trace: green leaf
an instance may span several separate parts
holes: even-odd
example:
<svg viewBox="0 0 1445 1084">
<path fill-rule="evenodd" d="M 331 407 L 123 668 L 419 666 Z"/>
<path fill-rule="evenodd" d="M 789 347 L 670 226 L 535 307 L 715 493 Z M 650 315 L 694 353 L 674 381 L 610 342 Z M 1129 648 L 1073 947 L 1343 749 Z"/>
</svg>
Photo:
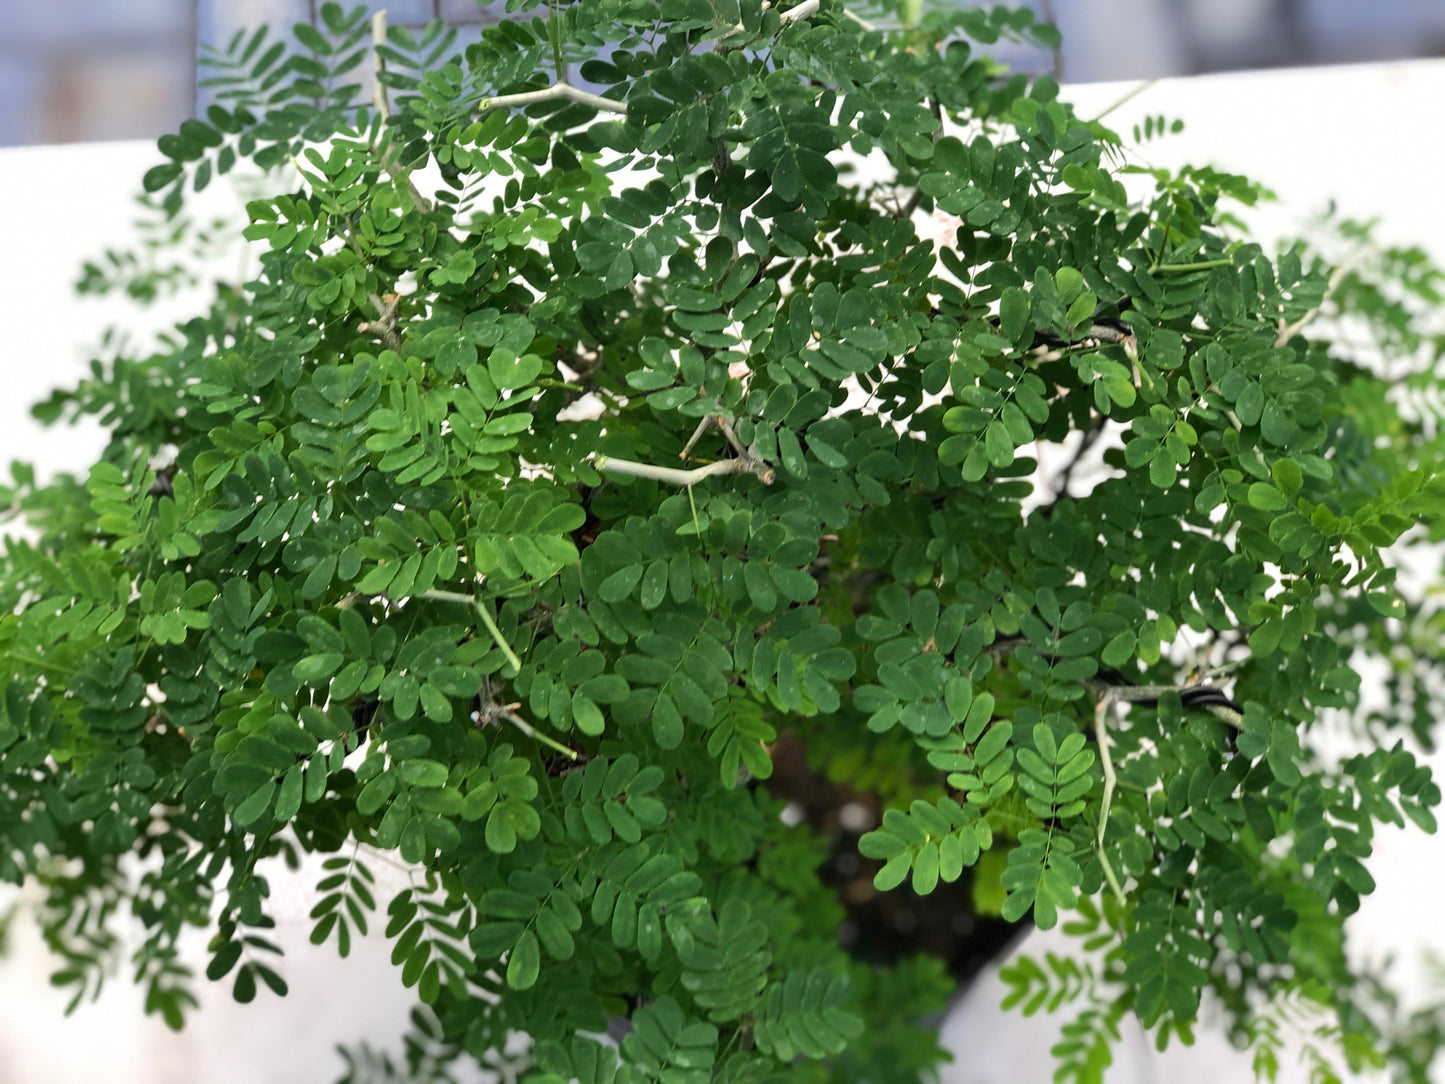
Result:
<svg viewBox="0 0 1445 1084">
<path fill-rule="evenodd" d="M 1288 501 L 1280 491 L 1269 484 L 1257 482 L 1250 485 L 1247 495 L 1248 503 L 1254 508 L 1266 511 L 1279 511 L 1288 507 Z"/>
<path fill-rule="evenodd" d="M 1030 307 L 1028 295 L 1023 290 L 1013 287 L 1004 289 L 1000 302 L 1000 328 L 1005 338 L 1016 344 L 1020 343 L 1028 329 L 1028 323 Z"/>
<path fill-rule="evenodd" d="M 271 809 L 276 796 L 277 788 L 275 782 L 269 782 L 250 795 L 238 805 L 232 815 L 232 819 L 238 826 L 246 828 L 260 821 Z"/>
<path fill-rule="evenodd" d="M 984 435 L 984 450 L 989 464 L 997 468 L 1005 468 L 1012 464 L 1014 457 L 1014 445 L 1008 434 L 1005 426 L 999 422 L 992 422 L 986 429 Z"/>
<path fill-rule="evenodd" d="M 523 932 L 510 952 L 506 969 L 506 981 L 509 988 L 521 990 L 529 989 L 536 983 L 540 969 L 540 948 L 536 934 L 529 929 Z"/>
<path fill-rule="evenodd" d="M 142 186 L 146 192 L 155 192 L 164 188 L 183 174 L 184 166 L 178 162 L 171 162 L 151 167 L 143 177 Z"/>
<path fill-rule="evenodd" d="M 602 733 L 605 726 L 605 719 L 598 705 L 579 691 L 573 695 L 571 705 L 574 722 L 583 733 L 594 736 Z"/>
<path fill-rule="evenodd" d="M 302 765 L 298 764 L 289 769 L 283 778 L 277 793 L 274 816 L 277 821 L 283 822 L 290 821 L 301 808 L 303 776 Z"/>
<path fill-rule="evenodd" d="M 1106 666 L 1117 667 L 1124 665 L 1133 655 L 1137 641 L 1137 637 L 1133 630 L 1126 630 L 1114 636 L 1105 646 L 1100 655 L 1100 659 Z"/>
</svg>

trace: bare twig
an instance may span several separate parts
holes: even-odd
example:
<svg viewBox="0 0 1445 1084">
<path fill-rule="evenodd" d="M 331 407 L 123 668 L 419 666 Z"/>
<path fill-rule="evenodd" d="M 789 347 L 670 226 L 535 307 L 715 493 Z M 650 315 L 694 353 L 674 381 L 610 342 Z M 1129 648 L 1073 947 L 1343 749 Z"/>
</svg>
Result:
<svg viewBox="0 0 1445 1084">
<path fill-rule="evenodd" d="M 1122 327 L 1100 322 L 1094 322 L 1083 336 L 1084 340 L 1093 340 L 1100 343 L 1117 345 L 1122 344 L 1126 346 L 1134 340 L 1134 333 L 1131 327 L 1126 325 Z"/>
<path fill-rule="evenodd" d="M 1059 476 L 1056 487 L 1056 496 L 1065 498 L 1068 494 L 1068 485 L 1073 472 L 1089 449 L 1095 444 L 1104 431 L 1106 419 L 1100 415 L 1083 435 L 1080 443 L 1073 455 L 1063 468 Z"/>
<path fill-rule="evenodd" d="M 759 457 L 749 452 L 737 457 L 722 460 L 689 470 L 657 466 L 600 455 L 593 459 L 595 469 L 689 487 L 711 476 L 746 473 L 754 475 L 768 486 L 775 482 L 775 472 Z"/>
<path fill-rule="evenodd" d="M 1117 784 L 1117 778 L 1113 766 L 1107 725 L 1108 716 L 1112 714 L 1115 698 L 1112 690 L 1106 690 L 1097 698 L 1094 723 L 1103 777 L 1103 786 L 1096 838 L 1099 859 L 1106 880 L 1115 897 L 1121 905 L 1126 904 L 1126 897 L 1108 856 L 1105 839 L 1113 795 Z"/>
<path fill-rule="evenodd" d="M 733 428 L 731 419 L 727 416 L 719 414 L 714 416 L 716 424 L 737 456 L 745 457 L 749 454 L 742 446 Z"/>
<path fill-rule="evenodd" d="M 399 295 L 390 294 L 383 298 L 372 293 L 368 298 L 380 314 L 379 320 L 360 323 L 357 328 L 360 333 L 375 333 L 388 348 L 399 353 L 402 351 L 402 341 L 396 331 L 396 310 L 399 303 Z"/>
<path fill-rule="evenodd" d="M 545 735 L 512 711 L 502 711 L 501 717 L 530 737 L 567 756 L 574 761 L 579 758 L 579 753 Z"/>
<path fill-rule="evenodd" d="M 1056 44 L 1051 51 L 1052 55 L 1051 76 L 1058 82 L 1063 82 L 1063 57 L 1061 44 Z M 1041 0 L 1040 9 L 1041 21 L 1057 27 L 1058 20 L 1053 9 L 1052 0 Z"/>
<path fill-rule="evenodd" d="M 385 122 L 390 116 L 389 102 L 384 82 L 379 78 L 384 70 L 384 62 L 378 47 L 385 42 L 387 34 L 387 23 L 386 12 L 384 8 L 375 13 L 372 20 L 372 54 L 374 83 L 373 92 L 373 104 L 377 112 Z"/>
<path fill-rule="evenodd" d="M 1106 845 L 1106 832 L 1117 780 L 1112 760 L 1108 723 L 1118 703 L 1131 703 L 1156 700 L 1166 692 L 1191 693 L 1198 702 L 1193 705 L 1201 707 L 1236 728 L 1242 728 L 1242 717 L 1233 704 L 1220 690 L 1200 685 L 1171 686 L 1165 685 L 1144 686 L 1110 685 L 1090 681 L 1089 686 L 1097 693 L 1094 724 L 1103 778 L 1103 786 L 1096 839 L 1099 860 L 1107 883 L 1121 906 L 1126 902 L 1122 886 L 1112 866 Z M 1217 694 L 1211 698 L 1200 699 L 1201 694 Z"/>
<path fill-rule="evenodd" d="M 557 83 L 542 90 L 523 92 L 483 99 L 478 105 L 478 112 L 483 112 L 496 108 L 507 108 L 522 107 L 543 102 L 562 100 L 571 100 L 600 110 L 623 114 L 627 112 L 627 104 L 584 91 L 566 83 Z"/>
<path fill-rule="evenodd" d="M 520 707 L 520 703 L 502 704 L 494 702 L 487 702 L 475 713 L 478 726 L 494 725 L 500 720 L 504 720 L 532 739 L 549 747 L 575 761 L 579 759 L 580 754 L 543 733 L 518 715 L 516 709 Z"/>
<path fill-rule="evenodd" d="M 707 415 L 700 421 L 679 455 L 679 459 L 687 459 L 692 449 L 696 443 L 705 432 L 715 421 L 717 415 Z"/>
<path fill-rule="evenodd" d="M 863 18 L 845 7 L 839 7 L 843 14 L 857 24 L 866 32 L 876 32 L 879 28 L 877 25 Z"/>
<path fill-rule="evenodd" d="M 893 216 L 895 220 L 905 220 L 910 218 L 920 205 L 924 194 L 920 187 L 915 187 L 906 205 L 897 208 Z M 945 129 L 944 116 L 940 100 L 936 96 L 928 103 L 935 118 L 937 125 L 932 138 L 935 145 L 940 141 L 944 134 Z"/>
<path fill-rule="evenodd" d="M 736 434 L 730 418 L 721 414 L 710 414 L 701 420 L 679 454 L 679 458 L 687 459 L 696 443 L 708 428 L 715 425 L 722 433 L 734 453 L 734 458 L 723 460 L 690 470 L 661 467 L 598 455 L 593 464 L 599 469 L 686 486 L 690 486 L 706 477 L 729 473 L 751 473 L 770 486 L 775 479 L 775 472 L 758 456 L 749 449 L 744 448 Z"/>
<path fill-rule="evenodd" d="M 820 6 L 820 0 L 803 0 L 798 4 L 779 15 L 782 26 L 786 27 L 800 20 L 816 14 Z M 747 32 L 743 23 L 737 24 L 716 40 L 718 45 L 737 34 Z M 761 10 L 766 11 L 772 6 L 771 0 L 763 0 Z M 860 24 L 864 25 L 865 29 L 876 29 L 859 19 Z"/>
</svg>

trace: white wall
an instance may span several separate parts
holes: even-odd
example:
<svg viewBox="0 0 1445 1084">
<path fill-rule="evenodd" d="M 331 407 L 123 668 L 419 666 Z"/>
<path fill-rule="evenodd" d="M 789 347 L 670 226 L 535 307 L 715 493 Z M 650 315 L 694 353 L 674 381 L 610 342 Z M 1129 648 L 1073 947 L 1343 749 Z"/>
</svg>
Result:
<svg viewBox="0 0 1445 1084">
<path fill-rule="evenodd" d="M 0 1083 L 23 1084 L 102 1078 L 113 1084 L 261 1080 L 284 1084 L 331 1080 L 340 1073 L 333 1044 L 365 1038 L 375 1046 L 395 1042 L 410 1003 L 379 939 L 356 947 L 349 962 L 308 944 L 308 886 L 316 879 L 277 877 L 275 881 L 279 939 L 288 951 L 289 1002 L 280 1004 L 263 992 L 249 1008 L 232 1004 L 227 985 L 203 987 L 204 1009 L 180 1037 L 142 1015 L 139 997 L 123 978 L 68 1020 L 60 1016 L 65 997 L 48 987 L 43 949 L 22 920 L 11 930 L 10 955 L 0 960 Z M 1136 119 L 1159 112 L 1186 120 L 1185 134 L 1148 145 L 1141 153 L 1154 165 L 1207 162 L 1256 177 L 1279 192 L 1283 205 L 1257 215 L 1262 230 L 1292 232 L 1332 197 L 1353 217 L 1381 216 L 1383 240 L 1420 243 L 1445 262 L 1445 221 L 1439 194 L 1445 163 L 1437 113 L 1445 98 L 1445 62 L 1423 62 L 1168 81 L 1154 85 L 1107 119 L 1125 136 Z M 26 409 L 55 385 L 79 376 L 104 326 L 118 318 L 139 327 L 125 305 L 71 296 L 80 261 L 111 245 L 124 246 L 140 176 L 156 157 L 149 142 L 0 150 L 0 205 L 8 210 L 0 284 L 6 394 L 0 398 L 0 465 L 19 455 L 48 468 L 84 471 L 104 443 L 95 426 L 40 431 Z M 1445 951 L 1445 935 L 1419 901 L 1439 899 L 1441 843 L 1417 834 L 1385 832 L 1372 867 L 1380 886 L 1354 922 L 1352 946 L 1362 959 L 1399 955 L 1407 991 L 1420 998 L 1426 992 L 1416 960 L 1424 944 Z M 946 1084 L 1048 1080 L 1055 1021 L 998 1015 L 999 985 L 992 976 L 980 982 L 945 1026 L 959 1060 L 946 1072 Z M 1207 1035 L 1194 1050 L 1157 1055 L 1140 1035 L 1128 1033 L 1110 1081 L 1250 1079 L 1248 1060 Z M 1094 84 L 1067 91 L 1086 117 L 1099 112 L 1131 88 Z M 1055 940 L 1036 935 L 1027 951 L 1055 945 Z M 206 957 L 197 943 L 194 965 L 202 971 Z M 210 198 L 225 205 L 223 186 Z"/>
</svg>

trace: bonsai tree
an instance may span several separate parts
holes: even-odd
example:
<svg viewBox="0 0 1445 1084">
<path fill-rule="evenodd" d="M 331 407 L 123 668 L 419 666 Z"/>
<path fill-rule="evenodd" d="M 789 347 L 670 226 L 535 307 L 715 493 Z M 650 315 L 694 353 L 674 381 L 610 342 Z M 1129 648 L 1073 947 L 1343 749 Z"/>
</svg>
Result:
<svg viewBox="0 0 1445 1084">
<path fill-rule="evenodd" d="M 1068 926 L 1093 953 L 1011 966 L 1012 1000 L 1068 1008 L 1061 1078 L 1099 1081 L 1123 1017 L 1186 1042 L 1208 990 L 1272 1076 L 1282 1011 L 1318 1013 L 1329 1025 L 1307 1049 L 1323 1074 L 1331 1064 L 1428 1064 L 1438 1029 L 1392 1030 L 1388 990 L 1345 957 L 1344 922 L 1374 885 L 1366 866 L 1376 825 L 1410 820 L 1431 831 L 1439 792 L 1402 739 L 1430 740 L 1440 617 L 1398 594 L 1387 549 L 1445 508 L 1435 428 L 1394 410 L 1393 389 L 1434 386 L 1431 352 L 1411 313 L 1440 283 L 1417 253 L 1386 252 L 1341 273 L 1297 245 L 1273 259 L 1242 233 L 1227 204 L 1261 195 L 1235 175 L 1133 167 L 1118 136 L 1059 102 L 1053 81 L 1009 76 L 978 50 L 1001 37 L 1052 44 L 1026 10 L 854 13 L 836 1 L 510 0 L 510 16 L 460 53 L 439 24 L 418 37 L 329 4 L 289 50 L 259 30 L 211 57 L 216 105 L 159 142 L 165 158 L 144 180 L 173 237 L 185 235 L 186 193 L 248 161 L 280 181 L 247 208 L 260 271 L 146 354 L 122 353 L 39 409 L 45 419 L 98 415 L 112 440 L 87 478 L 43 482 L 19 466 L 5 500 L 32 530 L 7 542 L 0 568 L 0 877 L 44 886 L 43 923 L 77 1001 L 100 987 L 118 913 L 127 908 L 146 932 L 133 964 L 150 1008 L 178 1028 L 194 998 L 175 943 L 187 926 L 214 930 L 207 977 L 229 977 L 238 1000 L 287 990 L 267 915 L 270 871 L 321 855 L 313 940 L 339 949 L 381 924 L 420 1003 L 411 1073 L 499 1057 L 510 1032 L 530 1035 L 529 1082 L 919 1080 L 944 1056 L 922 1021 L 1024 924 Z M 1356 727 L 1362 751 L 1343 760 L 1316 747 L 1324 714 L 1359 715 L 1360 671 L 1386 665 L 1391 702 Z M 178 277 L 172 267 L 115 257 L 84 283 L 147 296 Z M 1396 369 L 1332 339 L 1320 311 L 1362 314 Z M 369 866 L 390 851 L 416 872 L 394 899 L 377 899 Z"/>
</svg>

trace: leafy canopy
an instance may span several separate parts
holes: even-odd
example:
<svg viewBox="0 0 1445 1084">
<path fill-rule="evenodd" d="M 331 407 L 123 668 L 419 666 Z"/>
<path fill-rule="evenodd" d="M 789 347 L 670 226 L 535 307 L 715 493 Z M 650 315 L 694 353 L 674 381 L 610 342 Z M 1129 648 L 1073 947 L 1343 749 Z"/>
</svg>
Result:
<svg viewBox="0 0 1445 1084">
<path fill-rule="evenodd" d="M 327 5 L 291 51 L 259 30 L 210 58 L 216 105 L 166 138 L 144 184 L 171 221 L 185 223 L 186 195 L 248 160 L 280 180 L 246 211 L 261 270 L 146 354 L 117 356 L 39 409 L 44 418 L 99 415 L 113 440 L 87 479 L 42 483 L 18 466 L 6 500 L 35 530 L 8 543 L 0 569 L 0 877 L 46 886 L 45 925 L 77 1001 L 101 985 L 115 911 L 128 902 L 146 933 L 134 965 L 150 1008 L 178 1027 L 193 997 L 175 942 L 187 925 L 214 929 L 208 978 L 230 976 L 237 999 L 286 990 L 269 930 L 267 870 L 304 852 L 323 856 L 313 939 L 338 947 L 382 923 L 419 1012 L 410 1069 L 500 1058 L 510 1031 L 530 1034 L 529 1081 L 919 1080 L 942 1055 L 917 1022 L 953 988 L 940 957 L 839 941 L 856 910 L 947 893 L 982 919 L 1069 925 L 1096 954 L 1011 968 L 1012 1001 L 1077 1007 L 1058 1053 L 1064 1079 L 1099 1080 L 1124 1013 L 1184 1038 L 1212 989 L 1270 1072 L 1282 1003 L 1326 1016 L 1350 1065 L 1401 1053 L 1374 1011 L 1382 995 L 1347 963 L 1342 923 L 1374 885 L 1365 864 L 1377 824 L 1433 824 L 1440 792 L 1399 738 L 1428 738 L 1433 693 L 1405 687 L 1439 660 L 1438 620 L 1398 595 L 1386 549 L 1445 509 L 1434 428 L 1395 413 L 1392 388 L 1430 383 L 1401 283 L 1427 301 L 1439 280 L 1408 259 L 1338 276 L 1301 246 L 1270 259 L 1221 207 L 1260 192 L 1231 174 L 1132 168 L 1117 136 L 1058 102 L 1053 82 L 1006 75 L 977 49 L 1003 36 L 1052 44 L 1027 11 L 936 11 L 880 26 L 830 0 L 768 6 L 753 0 L 509 0 L 510 16 L 461 53 L 440 24 L 418 36 Z M 1357 709 L 1360 667 L 1389 658 L 1397 697 L 1374 718 L 1364 752 L 1339 762 L 1316 749 L 1321 712 Z M 1327 303 L 1360 313 L 1410 377 L 1400 386 L 1311 323 Z M 152 297 L 177 273 L 115 256 L 82 284 Z M 860 841 L 805 802 L 802 780 L 839 787 L 873 822 Z M 393 851 L 416 872 L 405 891 L 378 901 L 370 862 Z M 374 66 L 377 93 L 366 104 L 354 76 Z M 594 1038 L 627 1017 L 619 1049 Z"/>
</svg>

